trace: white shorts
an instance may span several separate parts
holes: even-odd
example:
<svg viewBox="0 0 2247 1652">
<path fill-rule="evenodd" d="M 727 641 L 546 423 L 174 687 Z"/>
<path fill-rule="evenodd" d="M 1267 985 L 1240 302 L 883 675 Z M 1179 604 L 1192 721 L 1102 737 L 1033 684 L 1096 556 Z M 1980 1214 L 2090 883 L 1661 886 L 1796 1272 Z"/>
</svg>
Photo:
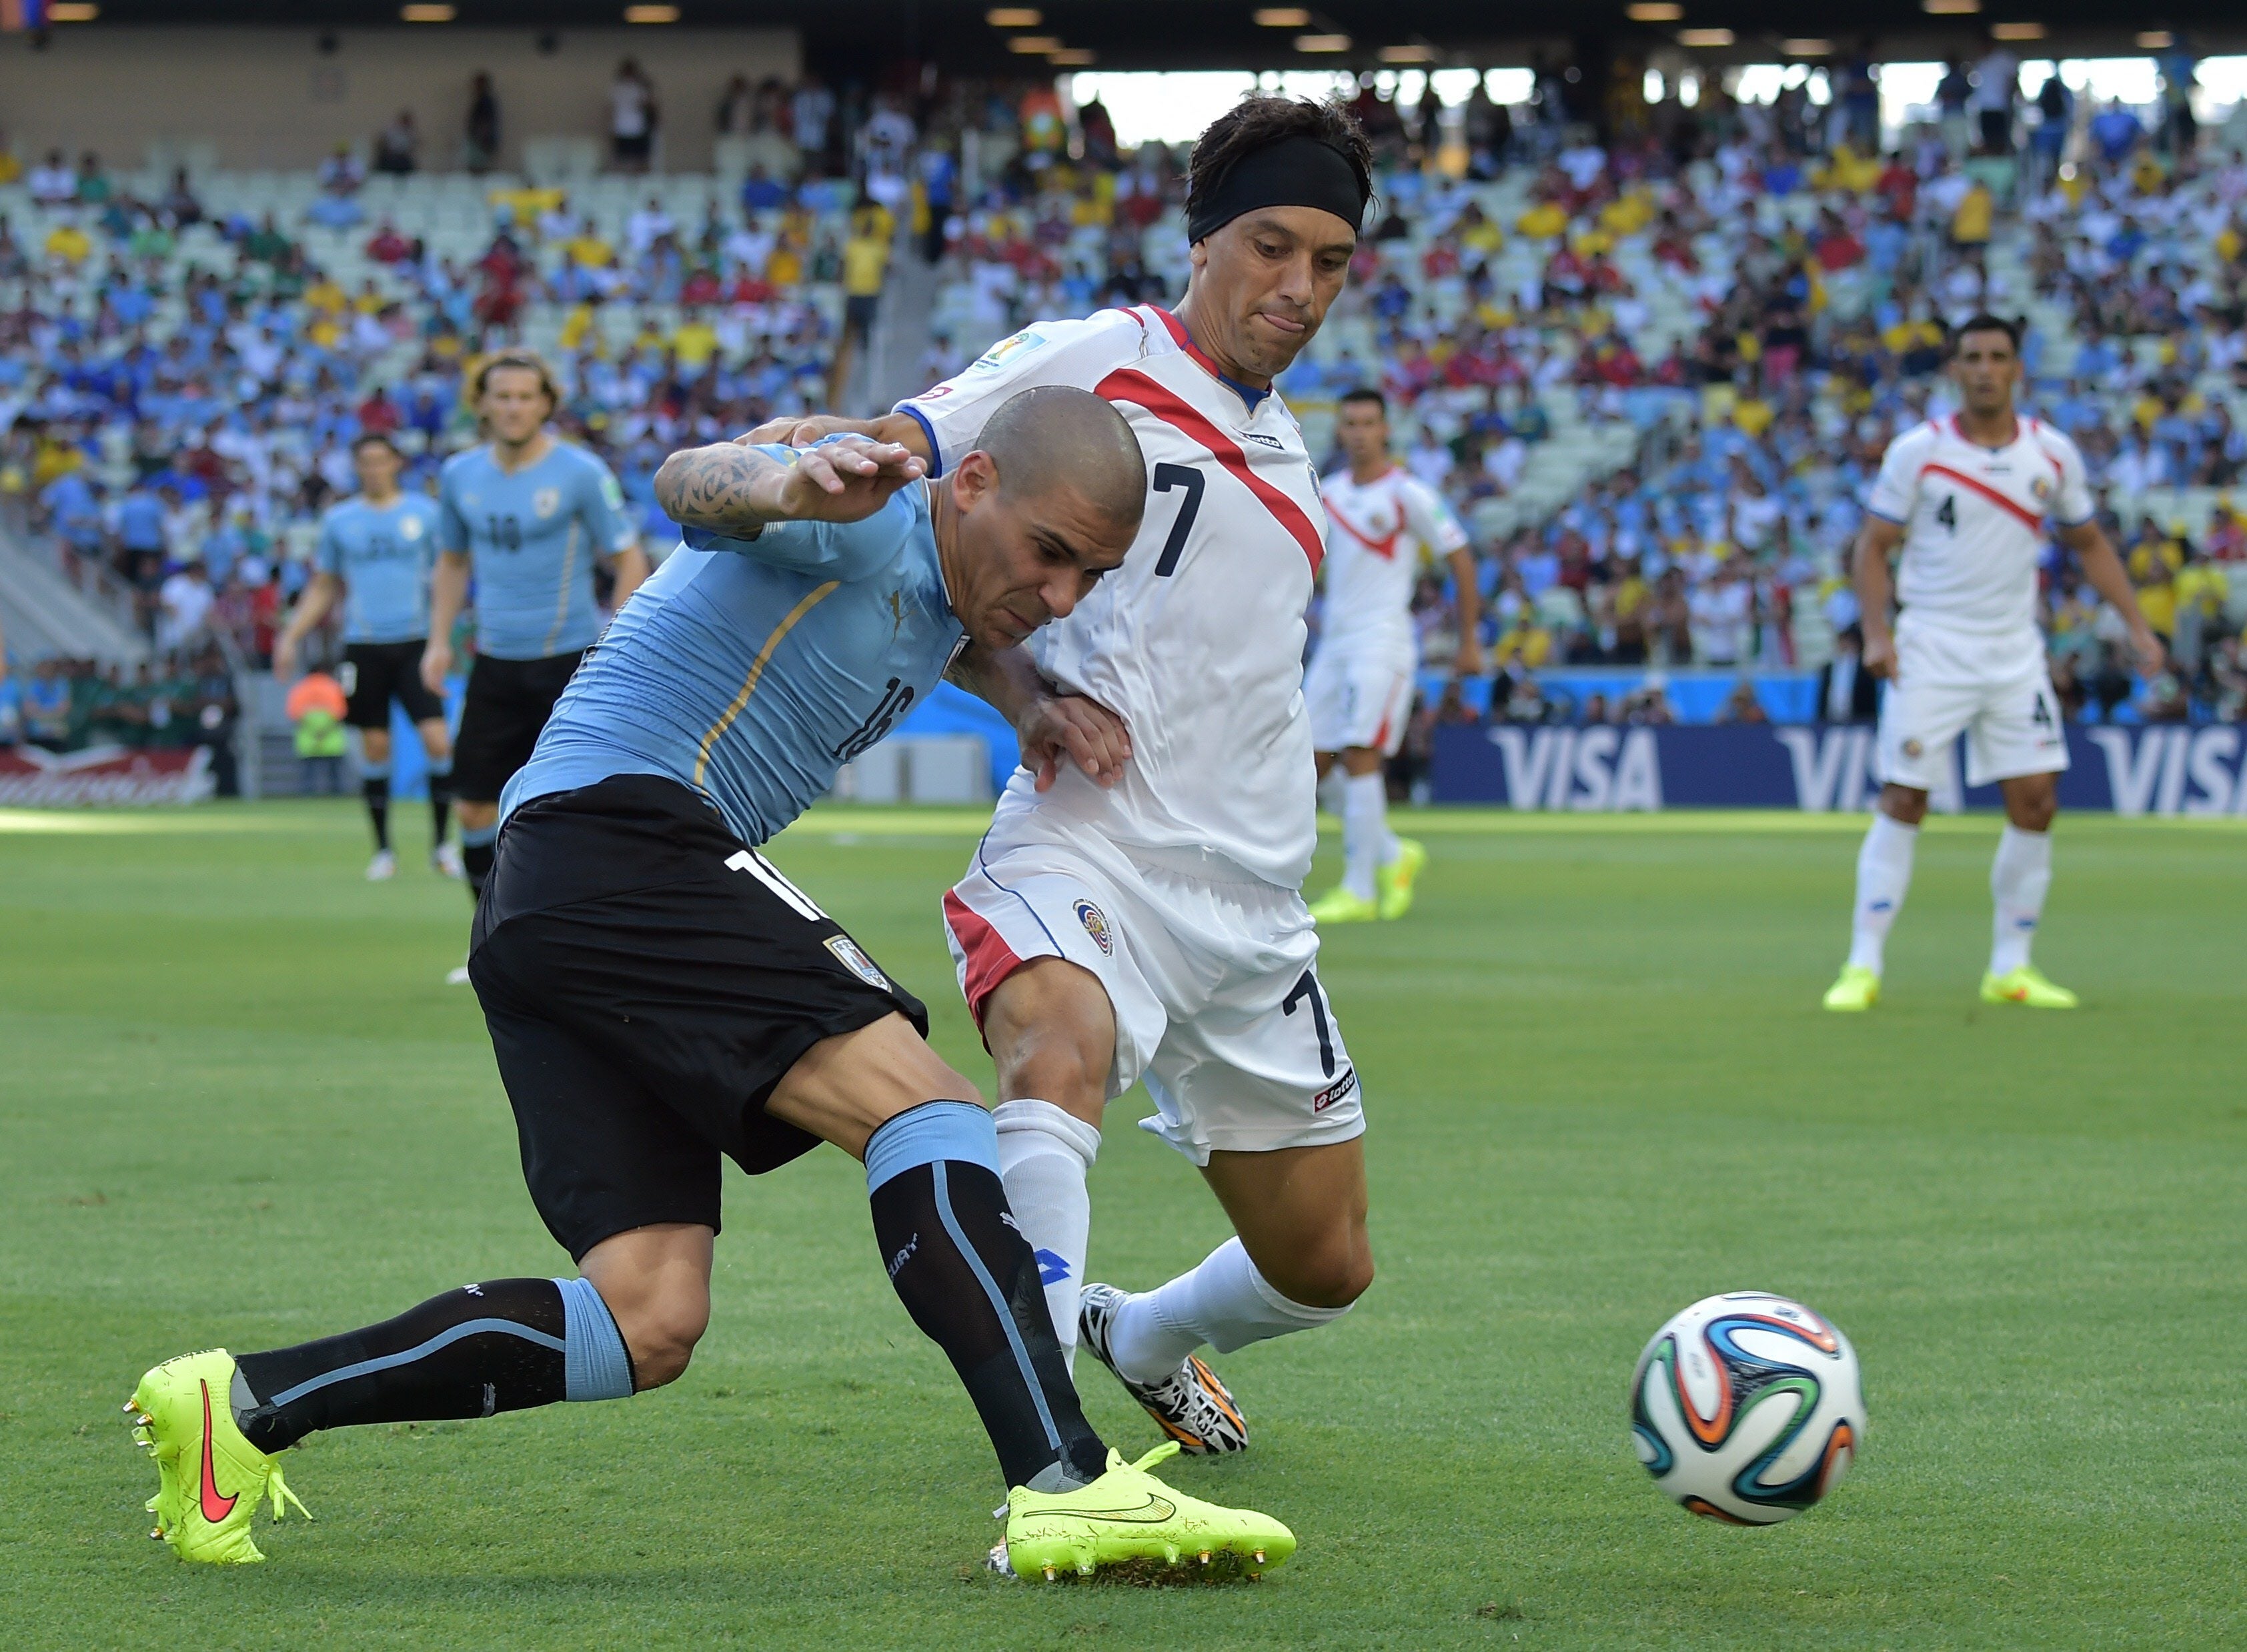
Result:
<svg viewBox="0 0 2247 1652">
<path fill-rule="evenodd" d="M 1328 754 L 1358 747 L 1392 755 L 1401 745 L 1410 715 L 1413 675 L 1410 659 L 1400 660 L 1390 649 L 1361 650 L 1322 645 L 1305 672 L 1303 692 L 1315 750 Z"/>
<path fill-rule="evenodd" d="M 1299 893 L 1259 881 L 1212 882 L 1135 858 L 1110 843 L 1078 847 L 1023 836 L 1002 838 L 1004 822 L 980 846 L 968 874 L 945 897 L 943 911 L 962 990 L 980 1025 L 989 993 L 1027 959 L 1055 955 L 1081 966 L 1100 979 L 1115 1013 L 1117 1040 L 1107 1090 L 1111 1100 L 1143 1077 L 1159 1112 L 1141 1124 L 1200 1166 L 1213 1150 L 1261 1151 L 1349 1141 L 1365 1130 L 1357 1079 L 1332 1009 L 1315 974 L 1318 938 Z"/>
<path fill-rule="evenodd" d="M 1943 782 L 1950 743 L 1963 731 L 1967 738 L 1966 784 L 1976 787 L 2020 776 L 2064 771 L 2069 765 L 2060 706 L 2051 683 L 2039 639 L 2032 652 L 2013 643 L 1922 630 L 1898 633 L 1897 675 L 1882 698 L 1878 729 L 1878 768 L 1882 781 L 1921 790 L 1936 790 Z"/>
</svg>

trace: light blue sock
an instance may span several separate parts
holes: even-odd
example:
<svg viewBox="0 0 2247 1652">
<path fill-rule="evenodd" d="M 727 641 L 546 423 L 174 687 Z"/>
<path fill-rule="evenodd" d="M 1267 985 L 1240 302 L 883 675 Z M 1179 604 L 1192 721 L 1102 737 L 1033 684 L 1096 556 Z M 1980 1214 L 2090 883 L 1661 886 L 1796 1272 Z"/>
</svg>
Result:
<svg viewBox="0 0 2247 1652">
<path fill-rule="evenodd" d="M 575 1402 L 626 1398 L 634 1391 L 631 1358 L 610 1310 L 592 1282 L 582 1277 L 555 1280 L 561 1294 L 565 1316 L 565 1400 Z"/>
</svg>

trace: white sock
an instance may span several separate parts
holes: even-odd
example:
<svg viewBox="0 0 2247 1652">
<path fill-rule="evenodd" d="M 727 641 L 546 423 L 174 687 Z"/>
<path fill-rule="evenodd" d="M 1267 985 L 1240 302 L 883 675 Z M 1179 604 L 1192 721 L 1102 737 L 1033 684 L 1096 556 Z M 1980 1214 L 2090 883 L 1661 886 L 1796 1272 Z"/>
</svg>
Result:
<svg viewBox="0 0 2247 1652">
<path fill-rule="evenodd" d="M 2025 831 L 2008 823 L 2003 831 L 1991 868 L 1991 884 L 1994 905 L 1993 944 L 1989 969 L 2000 976 L 2029 963 L 2031 946 L 2052 878 L 2051 843 L 2048 832 Z"/>
<path fill-rule="evenodd" d="M 1250 1343 L 1326 1324 L 1349 1310 L 1307 1307 L 1285 1298 L 1261 1276 L 1237 1237 L 1227 1240 L 1195 1268 L 1152 1291 L 1131 1295 L 1116 1314 L 1110 1328 L 1110 1352 L 1119 1373 L 1138 1382 L 1157 1382 L 1177 1370 L 1188 1355 L 1205 1343 L 1222 1354 Z"/>
<path fill-rule="evenodd" d="M 1078 1300 L 1089 1239 L 1089 1205 L 1086 1176 L 1096 1156 L 1102 1136 L 1097 1129 L 1045 1101 L 1022 1099 L 1001 1102 L 994 1111 L 1001 1175 L 1007 1202 L 1021 1232 L 1036 1254 L 1055 1333 L 1071 1367 L 1077 1340 Z"/>
<path fill-rule="evenodd" d="M 1906 825 L 1876 809 L 1860 852 L 1849 964 L 1882 972 L 1885 939 L 1909 889 L 1918 827 Z"/>
<path fill-rule="evenodd" d="M 1376 873 L 1387 836 L 1385 779 L 1377 772 L 1370 775 L 1349 776 L 1344 785 L 1343 847 L 1345 866 L 1342 886 L 1362 899 L 1372 900 L 1376 894 Z"/>
<path fill-rule="evenodd" d="M 1344 813 L 1344 785 L 1349 776 L 1339 762 L 1335 762 L 1317 784 L 1317 797 L 1319 807 L 1339 817 Z"/>
</svg>

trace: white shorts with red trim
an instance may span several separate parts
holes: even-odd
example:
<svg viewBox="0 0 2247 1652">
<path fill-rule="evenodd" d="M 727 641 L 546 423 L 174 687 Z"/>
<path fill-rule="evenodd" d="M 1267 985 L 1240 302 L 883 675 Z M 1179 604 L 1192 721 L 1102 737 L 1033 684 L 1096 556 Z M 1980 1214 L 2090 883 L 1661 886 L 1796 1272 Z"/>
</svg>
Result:
<svg viewBox="0 0 2247 1652">
<path fill-rule="evenodd" d="M 1304 674 L 1303 693 L 1315 750 L 1330 754 L 1355 747 L 1393 754 L 1402 743 L 1410 712 L 1413 674 L 1410 659 L 1401 660 L 1388 647 L 1372 651 L 1324 644 L 1314 655 Z"/>
<path fill-rule="evenodd" d="M 2070 767 L 2060 705 L 2052 686 L 2040 637 L 2029 642 L 1905 625 L 1898 629 L 1896 675 L 1882 697 L 1877 740 L 1879 773 L 1882 781 L 1923 791 L 1939 788 L 1951 742 L 1963 732 L 1966 737 L 1966 784 L 1975 787 L 2025 775 L 2061 772 Z"/>
<path fill-rule="evenodd" d="M 1333 1011 L 1315 973 L 1318 937 L 1299 893 L 1257 880 L 1218 883 L 1152 864 L 1104 843 L 1080 847 L 1023 837 L 1002 839 L 1003 822 L 980 846 L 967 875 L 943 899 L 946 926 L 963 992 L 980 1024 L 989 994 L 1025 960 L 1052 955 L 1079 965 L 1099 979 L 1114 1009 L 1117 1040 L 1107 1092 L 1112 1100 L 1143 1078 L 1158 1111 L 1141 1125 L 1201 1166 L 1212 1150 L 1261 1151 L 1349 1141 L 1365 1130 L 1357 1077 Z"/>
</svg>

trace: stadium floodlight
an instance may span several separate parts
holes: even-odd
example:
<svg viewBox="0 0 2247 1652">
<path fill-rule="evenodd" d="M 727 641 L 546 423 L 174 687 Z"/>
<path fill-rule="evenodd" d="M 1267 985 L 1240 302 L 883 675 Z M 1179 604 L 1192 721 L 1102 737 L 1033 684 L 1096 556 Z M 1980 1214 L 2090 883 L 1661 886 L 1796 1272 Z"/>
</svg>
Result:
<svg viewBox="0 0 2247 1652">
<path fill-rule="evenodd" d="M 680 17 L 680 8 L 674 4 L 649 3 L 627 5 L 623 11 L 624 20 L 628 24 L 667 24 L 679 23 Z"/>
<path fill-rule="evenodd" d="M 1990 34 L 1995 40 L 2017 42 L 2041 40 L 2046 38 L 2046 30 L 2043 24 L 2035 22 L 2018 22 L 2015 23 L 1998 23 L 1991 25 Z"/>
<path fill-rule="evenodd" d="M 1342 53 L 1350 51 L 1352 44 L 1351 37 L 1343 33 L 1308 33 L 1296 36 L 1294 44 L 1297 51 L 1308 53 Z"/>
<path fill-rule="evenodd" d="M 1075 47 L 1063 47 L 1047 54 L 1048 62 L 1057 67 L 1076 67 L 1088 66 L 1096 62 L 1096 53 L 1089 48 Z"/>
<path fill-rule="evenodd" d="M 457 7 L 449 3 L 408 3 L 400 7 L 401 21 L 410 24 L 448 24 L 455 19 Z"/>
<path fill-rule="evenodd" d="M 2175 44 L 2175 38 L 2170 31 L 2164 30 L 2155 30 L 2138 33 L 2135 44 L 2141 50 L 2150 51 L 2169 50 Z"/>
<path fill-rule="evenodd" d="M 1253 21 L 1259 26 L 1277 29 L 1306 29 L 1312 22 L 1311 13 L 1304 8 L 1263 8 L 1253 13 Z"/>
<path fill-rule="evenodd" d="M 1688 48 L 1719 48 L 1732 45 L 1735 38 L 1733 31 L 1725 28 L 1696 28 L 1679 31 L 1677 36 L 1678 44 Z"/>
<path fill-rule="evenodd" d="M 1631 21 L 1648 24 L 1676 22 L 1683 18 L 1684 6 L 1669 0 L 1640 0 L 1639 3 L 1632 3 L 1626 8 L 1626 16 Z"/>
<path fill-rule="evenodd" d="M 1023 55 L 1047 55 L 1063 49 L 1064 42 L 1058 37 L 1022 35 L 1010 38 L 1007 43 L 1008 51 Z"/>
<path fill-rule="evenodd" d="M 1404 65 L 1422 64 L 1434 61 L 1438 54 L 1433 48 L 1424 44 L 1409 43 L 1384 47 L 1379 49 L 1378 57 L 1383 63 Z"/>
<path fill-rule="evenodd" d="M 1941 16 L 1968 15 L 1978 14 L 1982 9 L 1981 0 L 1922 0 L 1923 10 L 1929 15 Z"/>
<path fill-rule="evenodd" d="M 991 27 L 1003 29 L 1035 29 L 1043 22 L 1042 12 L 1035 7 L 992 7 L 985 14 L 986 22 Z"/>
<path fill-rule="evenodd" d="M 1832 40 L 1814 38 L 1785 39 L 1781 44 L 1783 55 L 1803 58 L 1820 58 L 1831 55 L 1834 49 Z"/>
<path fill-rule="evenodd" d="M 57 0 L 46 9 L 46 21 L 55 24 L 83 24 L 95 22 L 99 15 L 99 6 L 84 0 Z"/>
</svg>

